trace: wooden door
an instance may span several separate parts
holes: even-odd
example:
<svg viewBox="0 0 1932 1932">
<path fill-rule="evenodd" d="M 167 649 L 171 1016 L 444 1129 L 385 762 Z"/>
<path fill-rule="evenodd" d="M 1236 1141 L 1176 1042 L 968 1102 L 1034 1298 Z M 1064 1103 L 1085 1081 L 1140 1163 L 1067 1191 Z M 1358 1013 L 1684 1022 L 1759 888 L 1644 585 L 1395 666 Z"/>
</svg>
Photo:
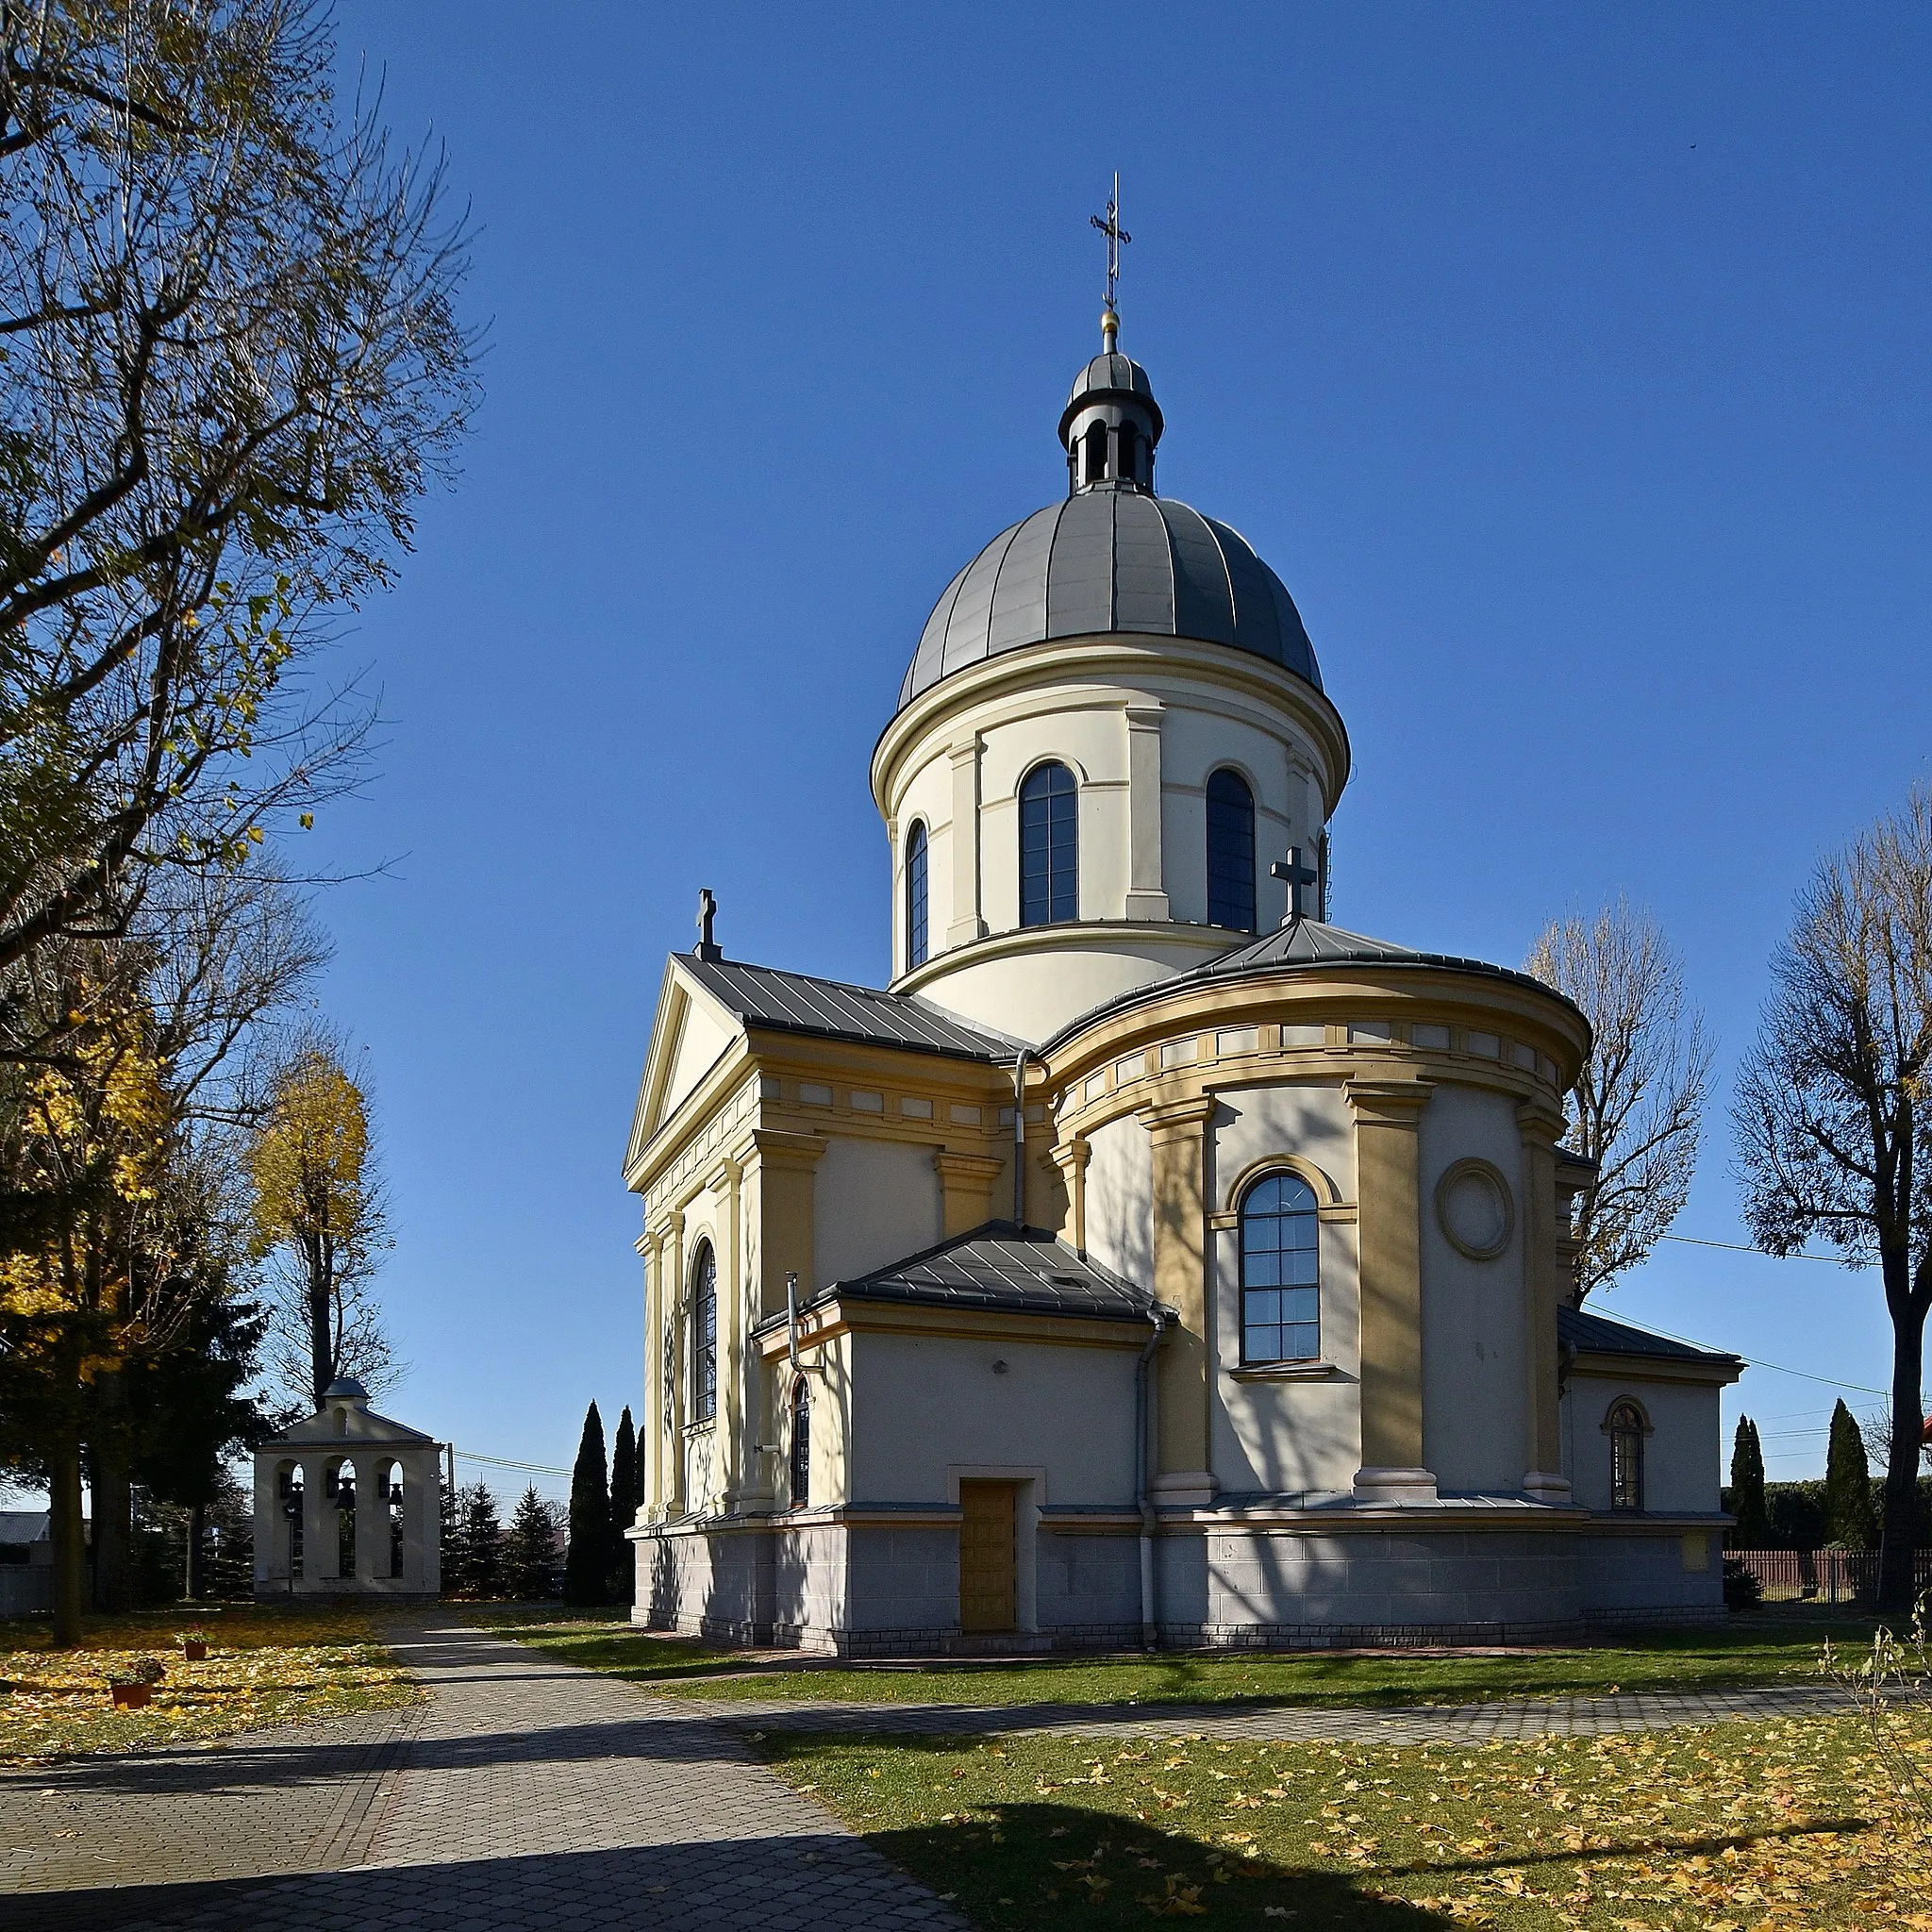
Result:
<svg viewBox="0 0 1932 1932">
<path fill-rule="evenodd" d="M 959 1551 L 960 1596 L 960 1625 L 962 1632 L 1011 1632 L 1016 1624 L 1016 1485 L 1012 1482 L 966 1480 L 960 1483 L 961 1519 Z"/>
</svg>

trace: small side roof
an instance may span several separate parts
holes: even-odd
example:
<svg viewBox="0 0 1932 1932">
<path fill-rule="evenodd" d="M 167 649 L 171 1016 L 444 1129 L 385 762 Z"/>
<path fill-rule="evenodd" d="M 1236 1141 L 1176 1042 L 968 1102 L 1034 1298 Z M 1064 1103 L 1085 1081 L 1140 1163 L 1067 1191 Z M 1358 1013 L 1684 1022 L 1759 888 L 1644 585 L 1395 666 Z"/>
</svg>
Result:
<svg viewBox="0 0 1932 1932">
<path fill-rule="evenodd" d="M 17 1545 L 29 1544 L 48 1540 L 50 1535 L 50 1512 L 46 1510 L 0 1510 L 0 1544 Z"/>
<path fill-rule="evenodd" d="M 1579 1355 L 1595 1354 L 1649 1357 L 1663 1359 L 1742 1368 L 1742 1358 L 1727 1352 L 1708 1350 L 1581 1309 L 1564 1307 L 1557 1310 L 1558 1343 L 1574 1347 Z"/>
<path fill-rule="evenodd" d="M 804 1306 L 810 1308 L 835 1299 L 908 1304 L 1102 1320 L 1146 1321 L 1155 1304 L 1153 1296 L 1075 1250 L 1050 1232 L 994 1220 L 888 1266 L 816 1291 Z M 759 1324 L 758 1333 L 782 1326 L 785 1317 L 777 1314 Z"/>
<path fill-rule="evenodd" d="M 727 959 L 707 960 L 690 953 L 675 955 L 678 964 L 730 1013 L 747 1026 L 900 1047 L 986 1061 L 1012 1060 L 1021 1043 L 967 1022 L 921 998 Z"/>
</svg>

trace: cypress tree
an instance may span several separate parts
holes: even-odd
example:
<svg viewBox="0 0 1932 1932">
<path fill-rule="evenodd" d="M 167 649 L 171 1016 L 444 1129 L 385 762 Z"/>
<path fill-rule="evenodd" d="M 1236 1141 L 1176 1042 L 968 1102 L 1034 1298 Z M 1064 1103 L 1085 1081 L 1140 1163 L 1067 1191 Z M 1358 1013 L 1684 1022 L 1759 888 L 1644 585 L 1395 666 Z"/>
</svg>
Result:
<svg viewBox="0 0 1932 1932">
<path fill-rule="evenodd" d="M 604 1602 L 609 1541 L 609 1496 L 603 1426 L 595 1400 L 589 1405 L 572 1479 L 564 1586 L 565 1602 L 579 1607 Z"/>
<path fill-rule="evenodd" d="M 1841 1398 L 1837 1402 L 1831 1421 L 1824 1495 L 1825 1527 L 1829 1543 L 1856 1551 L 1873 1547 L 1876 1526 L 1867 1453 L 1859 1426 Z"/>
<path fill-rule="evenodd" d="M 1737 1428 L 1731 1468 L 1730 1511 L 1738 1520 L 1728 1538 L 1733 1547 L 1750 1550 L 1765 1549 L 1770 1531 L 1761 1445 L 1757 1425 L 1749 1417 L 1740 1416 Z"/>
<path fill-rule="evenodd" d="M 630 1408 L 624 1407 L 612 1451 L 610 1471 L 609 1592 L 612 1602 L 628 1604 L 633 1600 L 635 1565 L 632 1547 L 623 1533 L 632 1525 L 638 1504 L 638 1462 L 635 1433 Z"/>
<path fill-rule="evenodd" d="M 541 1601 L 552 1597 L 557 1588 L 557 1525 L 553 1506 L 541 1497 L 533 1485 L 527 1488 L 518 1504 L 508 1533 L 506 1556 L 508 1587 L 512 1595 L 521 1601 Z"/>
</svg>

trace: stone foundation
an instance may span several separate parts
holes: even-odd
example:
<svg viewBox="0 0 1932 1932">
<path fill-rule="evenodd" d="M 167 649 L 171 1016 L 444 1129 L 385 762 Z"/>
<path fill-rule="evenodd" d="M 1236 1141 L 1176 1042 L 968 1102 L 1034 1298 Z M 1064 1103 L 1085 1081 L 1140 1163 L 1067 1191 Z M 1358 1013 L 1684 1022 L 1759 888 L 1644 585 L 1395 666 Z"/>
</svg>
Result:
<svg viewBox="0 0 1932 1932">
<path fill-rule="evenodd" d="M 1477 1530 L 1448 1522 L 1295 1529 L 1164 1523 L 1155 1542 L 1159 1644 L 1175 1650 L 1274 1650 L 1574 1642 L 1593 1627 L 1701 1624 L 1723 1620 L 1721 1532 L 1637 1524 L 1577 1527 L 1574 1518 L 1549 1529 Z M 858 1657 L 979 1652 L 997 1646 L 958 1631 L 958 1530 L 929 1518 L 899 1525 L 827 1513 L 812 1518 L 691 1521 L 630 1531 L 639 1565 L 634 1624 L 727 1643 Z M 1038 1532 L 1012 1648 L 1102 1651 L 1140 1648 L 1139 1537 L 1124 1530 L 1071 1529 L 1047 1523 Z M 1706 1568 L 1691 1567 L 1696 1539 L 1704 1539 Z"/>
</svg>

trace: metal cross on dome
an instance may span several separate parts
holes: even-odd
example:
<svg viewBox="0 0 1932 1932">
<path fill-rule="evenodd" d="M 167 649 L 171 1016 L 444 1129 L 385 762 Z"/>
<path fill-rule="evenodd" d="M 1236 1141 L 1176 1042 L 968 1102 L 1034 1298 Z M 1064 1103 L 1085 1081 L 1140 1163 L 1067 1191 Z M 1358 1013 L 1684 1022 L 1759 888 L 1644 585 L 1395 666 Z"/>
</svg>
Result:
<svg viewBox="0 0 1932 1932">
<path fill-rule="evenodd" d="M 1117 171 L 1114 175 L 1113 194 L 1107 205 L 1105 216 L 1097 215 L 1090 217 L 1091 224 L 1108 237 L 1108 254 L 1106 305 L 1109 311 L 1114 310 L 1121 245 L 1131 242 L 1132 238 L 1119 224 L 1120 178 Z"/>
<path fill-rule="evenodd" d="M 1296 924 L 1304 916 L 1303 889 L 1319 883 L 1319 871 L 1303 863 L 1303 847 L 1290 846 L 1287 862 L 1277 861 L 1271 866 L 1271 875 L 1284 880 L 1288 883 L 1289 913 L 1284 924 Z"/>
</svg>

